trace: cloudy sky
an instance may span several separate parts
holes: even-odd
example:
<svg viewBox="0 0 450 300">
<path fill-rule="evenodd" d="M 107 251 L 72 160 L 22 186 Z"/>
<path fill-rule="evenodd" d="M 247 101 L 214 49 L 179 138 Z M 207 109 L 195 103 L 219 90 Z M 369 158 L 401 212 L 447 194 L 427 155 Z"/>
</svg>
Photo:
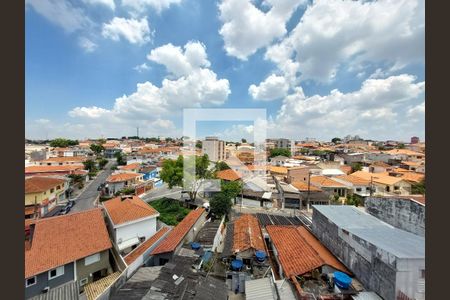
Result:
<svg viewBox="0 0 450 300">
<path fill-rule="evenodd" d="M 325 140 L 350 134 L 372 139 L 390 139 L 407 140 L 414 135 L 424 138 L 425 88 L 424 61 L 424 0 L 343 1 L 339 0 L 314 1 L 300 0 L 78 0 L 26 0 L 26 138 L 53 138 L 62 136 L 72 138 L 120 137 L 134 135 L 138 126 L 141 136 L 181 136 L 183 108 L 263 108 L 267 110 L 267 136 L 301 139 L 309 137 Z M 228 140 L 252 136 L 253 124 L 244 120 L 240 122 L 204 122 L 198 125 L 198 136 L 217 134 Z"/>
</svg>

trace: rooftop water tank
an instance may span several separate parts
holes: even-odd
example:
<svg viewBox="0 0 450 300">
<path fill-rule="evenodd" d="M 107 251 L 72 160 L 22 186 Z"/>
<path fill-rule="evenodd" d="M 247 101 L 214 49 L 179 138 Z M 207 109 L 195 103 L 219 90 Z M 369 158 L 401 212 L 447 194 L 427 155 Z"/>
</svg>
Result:
<svg viewBox="0 0 450 300">
<path fill-rule="evenodd" d="M 232 270 L 233 270 L 237 271 L 241 269 L 243 265 L 243 261 L 241 260 L 236 259 L 231 262 L 231 266 Z"/>
<path fill-rule="evenodd" d="M 192 244 L 191 242 L 191 247 L 193 250 L 197 250 L 200 249 L 201 245 L 199 243 L 195 242 L 193 242 Z"/>
<path fill-rule="evenodd" d="M 333 273 L 334 279 L 334 281 L 337 287 L 343 289 L 348 289 L 352 281 L 352 279 L 346 274 L 342 272 L 337 271 Z"/>
<path fill-rule="evenodd" d="M 260 250 L 259 250 L 255 252 L 256 259 L 257 261 L 262 262 L 264 261 L 266 257 L 266 253 L 264 251 Z"/>
</svg>

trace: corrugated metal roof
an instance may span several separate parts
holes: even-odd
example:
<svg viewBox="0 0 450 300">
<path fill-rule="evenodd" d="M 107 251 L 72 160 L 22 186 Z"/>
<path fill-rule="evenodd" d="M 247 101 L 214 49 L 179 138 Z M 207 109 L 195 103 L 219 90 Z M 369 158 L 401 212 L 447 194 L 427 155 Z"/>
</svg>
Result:
<svg viewBox="0 0 450 300">
<path fill-rule="evenodd" d="M 374 292 L 361 292 L 356 295 L 351 297 L 355 300 L 381 300 L 383 299 Z"/>
<path fill-rule="evenodd" d="M 245 288 L 246 300 L 268 300 L 277 299 L 275 290 L 271 283 L 270 278 L 266 277 L 267 278 L 263 278 L 254 280 L 245 281 Z"/>
<path fill-rule="evenodd" d="M 313 205 L 313 208 L 322 214 L 339 227 L 380 248 L 394 255 L 399 258 L 425 258 L 425 238 L 417 235 L 401 230 L 390 225 L 365 212 L 362 211 L 353 206 L 331 205 Z M 314 216 L 313 223 L 314 225 Z"/>
<path fill-rule="evenodd" d="M 55 288 L 50 289 L 47 293 L 38 295 L 34 297 L 27 299 L 30 300 L 58 300 L 62 299 L 69 300 L 78 300 L 79 298 L 79 288 L 77 282 L 73 281 Z"/>
</svg>

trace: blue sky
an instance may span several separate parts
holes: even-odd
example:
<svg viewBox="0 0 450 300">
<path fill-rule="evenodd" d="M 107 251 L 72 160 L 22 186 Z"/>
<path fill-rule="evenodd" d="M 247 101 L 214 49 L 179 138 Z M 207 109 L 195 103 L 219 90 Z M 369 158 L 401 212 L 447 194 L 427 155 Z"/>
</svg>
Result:
<svg viewBox="0 0 450 300">
<path fill-rule="evenodd" d="M 299 139 L 313 137 L 323 140 L 355 133 L 365 138 L 407 140 L 414 135 L 424 138 L 425 85 L 424 72 L 424 5 L 420 0 L 363 2 L 343 1 L 266 0 L 262 1 L 227 0 L 219 1 L 172 0 L 82 0 L 78 1 L 30 0 L 26 2 L 26 70 L 26 138 L 53 138 L 62 136 L 79 139 L 106 136 L 120 137 L 135 134 L 138 125 L 142 136 L 182 136 L 182 108 L 266 108 L 268 136 Z M 198 125 L 198 136 L 217 135 L 228 140 L 252 137 L 252 123 L 205 122 Z"/>
</svg>

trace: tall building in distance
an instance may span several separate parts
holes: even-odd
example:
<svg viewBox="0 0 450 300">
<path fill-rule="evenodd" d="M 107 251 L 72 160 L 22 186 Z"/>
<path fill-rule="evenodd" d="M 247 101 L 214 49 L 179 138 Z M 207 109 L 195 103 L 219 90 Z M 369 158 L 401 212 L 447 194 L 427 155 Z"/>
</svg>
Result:
<svg viewBox="0 0 450 300">
<path fill-rule="evenodd" d="M 410 143 L 413 144 L 418 144 L 420 142 L 419 137 L 415 136 L 411 137 Z"/>
<path fill-rule="evenodd" d="M 202 143 L 202 154 L 207 154 L 209 158 L 210 161 L 220 161 L 225 160 L 225 142 L 221 140 L 220 140 L 216 137 L 206 137 L 204 141 Z"/>
<path fill-rule="evenodd" d="M 287 149 L 291 150 L 291 140 L 284 138 L 278 138 L 280 139 L 276 139 L 276 148 L 280 148 Z"/>
</svg>

